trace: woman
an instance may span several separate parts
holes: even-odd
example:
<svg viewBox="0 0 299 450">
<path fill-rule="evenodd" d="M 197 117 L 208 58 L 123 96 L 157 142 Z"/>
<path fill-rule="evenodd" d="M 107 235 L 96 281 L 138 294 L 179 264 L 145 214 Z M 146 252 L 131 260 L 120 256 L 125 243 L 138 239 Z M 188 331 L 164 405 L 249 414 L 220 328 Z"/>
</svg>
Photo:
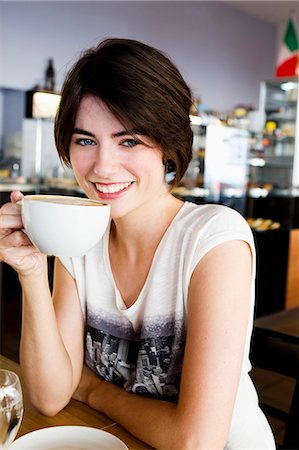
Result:
<svg viewBox="0 0 299 450">
<path fill-rule="evenodd" d="M 23 320 L 20 353 L 21 364 L 32 401 L 44 414 L 55 415 L 73 397 L 108 415 L 150 446 L 161 449 L 275 449 L 275 444 L 269 426 L 258 405 L 257 395 L 249 376 L 250 364 L 248 358 L 254 307 L 255 250 L 252 236 L 245 220 L 236 211 L 220 205 L 199 206 L 176 199 L 169 190 L 182 178 L 191 158 L 192 135 L 189 119 L 191 100 L 190 91 L 178 71 L 167 57 L 158 50 L 133 40 L 109 39 L 83 54 L 66 79 L 55 126 L 56 143 L 61 160 L 71 165 L 78 182 L 88 197 L 111 204 L 111 223 L 100 244 L 82 258 L 63 258 L 55 262 L 54 286 L 52 299 L 49 290 L 45 256 L 37 252 L 23 232 L 19 208 L 15 203 L 23 196 L 18 191 L 11 194 L 12 203 L 1 207 L 1 258 L 17 269 L 23 292 Z"/>
</svg>

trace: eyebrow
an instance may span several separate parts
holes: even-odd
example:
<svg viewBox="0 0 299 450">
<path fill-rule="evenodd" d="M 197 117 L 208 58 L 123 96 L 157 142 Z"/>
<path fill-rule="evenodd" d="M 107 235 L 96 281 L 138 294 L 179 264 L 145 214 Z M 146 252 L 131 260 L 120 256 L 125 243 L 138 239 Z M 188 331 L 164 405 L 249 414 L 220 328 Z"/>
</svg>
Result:
<svg viewBox="0 0 299 450">
<path fill-rule="evenodd" d="M 111 134 L 113 138 L 130 135 L 142 135 L 146 134 L 139 131 L 140 130 L 133 129 L 131 130 L 125 130 Z M 91 137 L 95 137 L 96 136 L 92 133 L 88 131 L 78 128 L 74 128 L 73 130 L 73 134 L 79 134 Z"/>
<path fill-rule="evenodd" d="M 92 137 L 95 137 L 93 133 L 90 132 L 79 128 L 74 128 L 73 130 L 73 134 L 80 134 Z"/>
</svg>

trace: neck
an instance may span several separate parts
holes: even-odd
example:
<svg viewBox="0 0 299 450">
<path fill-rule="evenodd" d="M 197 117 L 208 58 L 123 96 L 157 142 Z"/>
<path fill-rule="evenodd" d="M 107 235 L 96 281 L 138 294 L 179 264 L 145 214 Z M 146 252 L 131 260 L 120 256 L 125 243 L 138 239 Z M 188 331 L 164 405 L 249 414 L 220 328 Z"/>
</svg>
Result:
<svg viewBox="0 0 299 450">
<path fill-rule="evenodd" d="M 147 248 L 156 247 L 175 216 L 183 204 L 182 200 L 175 199 L 171 194 L 167 193 L 162 196 L 154 200 L 149 204 L 121 218 L 113 220 L 111 228 L 110 241 L 112 246 L 120 251 L 124 252 L 128 255 L 141 254 L 147 251 Z"/>
</svg>

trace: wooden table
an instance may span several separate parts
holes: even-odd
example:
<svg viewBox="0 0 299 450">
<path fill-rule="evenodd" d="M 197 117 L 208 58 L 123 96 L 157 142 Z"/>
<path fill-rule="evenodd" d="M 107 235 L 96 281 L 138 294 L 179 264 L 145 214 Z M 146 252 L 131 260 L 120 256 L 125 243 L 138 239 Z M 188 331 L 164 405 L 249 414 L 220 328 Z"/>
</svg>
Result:
<svg viewBox="0 0 299 450">
<path fill-rule="evenodd" d="M 17 438 L 29 432 L 46 427 L 67 425 L 88 426 L 104 430 L 118 437 L 127 445 L 130 450 L 150 449 L 151 448 L 136 438 L 119 425 L 103 414 L 91 408 L 85 404 L 75 400 L 71 400 L 67 406 L 63 410 L 53 417 L 47 417 L 38 412 L 29 401 L 22 379 L 20 367 L 17 363 L 1 355 L 0 356 L 0 369 L 8 369 L 18 374 L 21 380 L 23 390 L 24 402 L 24 415 L 20 429 L 17 436 Z"/>
</svg>

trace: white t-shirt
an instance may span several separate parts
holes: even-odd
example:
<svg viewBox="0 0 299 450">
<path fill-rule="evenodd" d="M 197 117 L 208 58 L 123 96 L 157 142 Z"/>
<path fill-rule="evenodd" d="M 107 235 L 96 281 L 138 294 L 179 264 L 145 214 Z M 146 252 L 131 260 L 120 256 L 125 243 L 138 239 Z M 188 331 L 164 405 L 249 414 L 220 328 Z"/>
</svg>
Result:
<svg viewBox="0 0 299 450">
<path fill-rule="evenodd" d="M 109 239 L 109 228 L 98 245 L 92 249 L 83 257 L 60 258 L 70 274 L 75 278 L 83 313 L 86 319 L 86 347 L 85 362 L 93 370 L 105 379 L 113 382 L 132 392 L 174 402 L 178 401 L 180 379 L 184 353 L 187 323 L 187 301 L 190 279 L 195 266 L 208 251 L 220 243 L 231 240 L 243 240 L 249 244 L 253 257 L 253 265 L 250 312 L 242 371 L 228 442 L 226 449 L 275 449 L 272 433 L 266 420 L 259 407 L 256 391 L 248 374 L 251 368 L 248 356 L 253 322 L 255 282 L 255 254 L 254 241 L 250 228 L 245 220 L 236 210 L 220 205 L 197 205 L 185 202 L 173 220 L 163 237 L 157 249 L 146 281 L 135 303 L 130 308 L 126 307 L 116 286 L 110 266 L 108 247 Z"/>
</svg>

